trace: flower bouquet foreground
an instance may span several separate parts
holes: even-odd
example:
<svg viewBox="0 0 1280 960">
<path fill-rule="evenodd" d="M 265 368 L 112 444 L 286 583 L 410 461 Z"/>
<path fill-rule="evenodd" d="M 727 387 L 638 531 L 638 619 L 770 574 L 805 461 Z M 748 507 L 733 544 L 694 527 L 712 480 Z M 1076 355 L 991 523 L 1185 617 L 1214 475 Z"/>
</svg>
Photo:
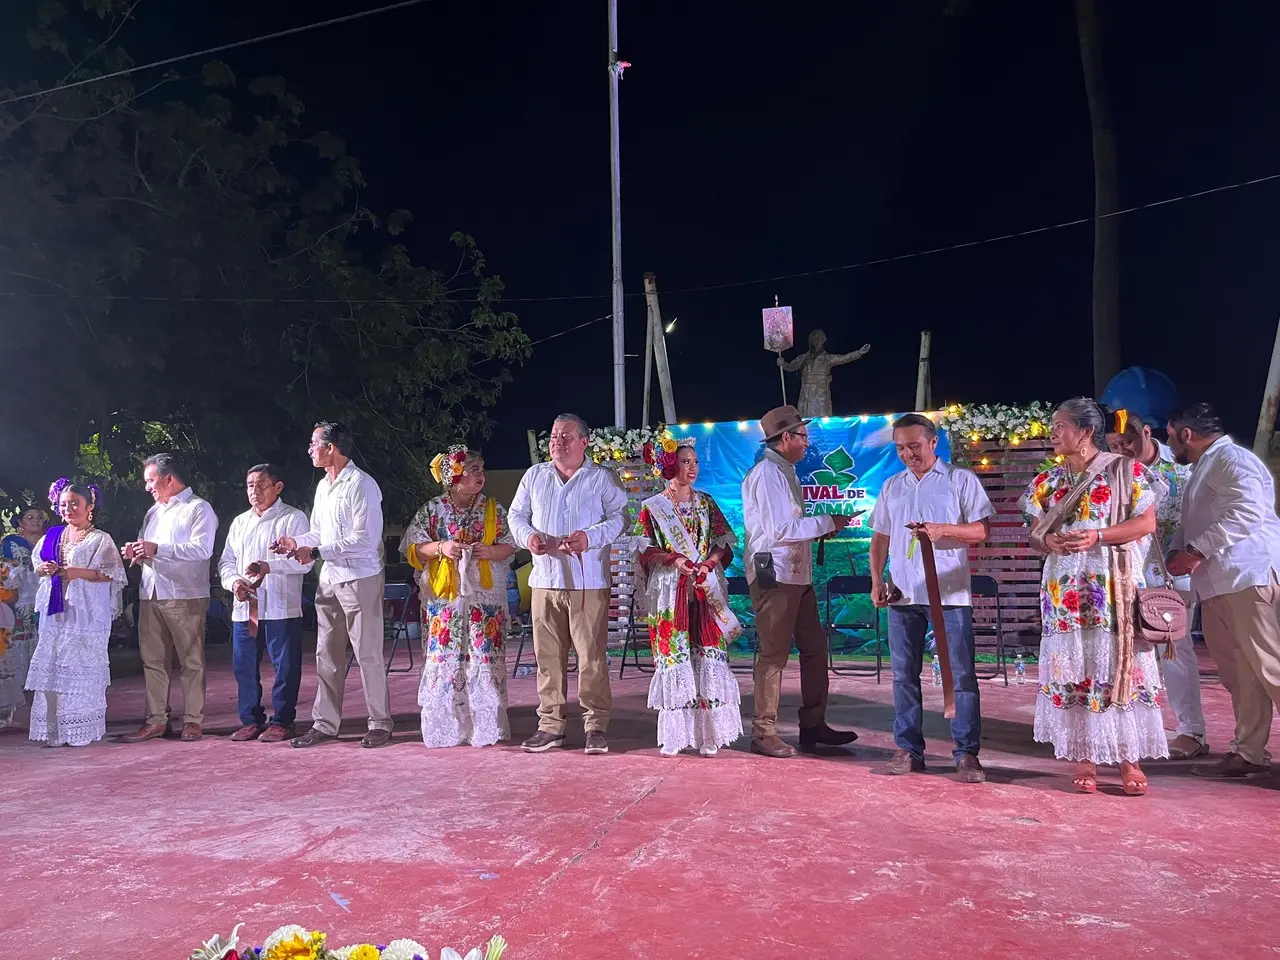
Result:
<svg viewBox="0 0 1280 960">
<path fill-rule="evenodd" d="M 190 954 L 190 960 L 435 960 L 435 956 L 424 945 L 409 939 L 396 939 L 385 945 L 361 944 L 332 948 L 327 945 L 327 935 L 319 931 L 309 931 L 300 925 L 288 925 L 278 929 L 268 937 L 260 948 L 239 944 L 239 933 L 243 924 L 238 924 L 227 939 L 217 934 Z M 464 956 L 452 948 L 441 948 L 438 960 L 501 960 L 508 945 L 501 936 L 494 936 L 484 948 L 475 947 Z"/>
</svg>

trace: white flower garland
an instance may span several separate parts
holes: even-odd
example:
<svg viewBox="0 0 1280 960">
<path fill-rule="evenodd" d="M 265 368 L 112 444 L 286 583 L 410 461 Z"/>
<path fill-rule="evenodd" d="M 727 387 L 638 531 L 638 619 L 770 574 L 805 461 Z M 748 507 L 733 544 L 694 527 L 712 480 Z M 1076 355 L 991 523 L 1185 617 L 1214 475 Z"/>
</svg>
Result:
<svg viewBox="0 0 1280 960">
<path fill-rule="evenodd" d="M 615 428 L 607 427 L 591 429 L 588 440 L 587 454 L 596 464 L 641 458 L 646 444 L 659 445 L 664 438 L 672 436 L 664 424 L 651 427 L 638 427 L 620 431 Z M 549 459 L 549 434 L 543 431 L 538 438 L 538 453 L 544 460 Z"/>
</svg>

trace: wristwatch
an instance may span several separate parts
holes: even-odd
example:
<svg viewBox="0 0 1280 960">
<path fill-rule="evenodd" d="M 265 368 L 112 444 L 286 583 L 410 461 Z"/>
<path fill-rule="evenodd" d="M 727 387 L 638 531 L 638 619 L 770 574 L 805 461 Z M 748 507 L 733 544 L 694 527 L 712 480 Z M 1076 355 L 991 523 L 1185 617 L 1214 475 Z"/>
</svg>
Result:
<svg viewBox="0 0 1280 960">
<path fill-rule="evenodd" d="M 311 559 L 313 562 L 320 559 L 320 551 L 318 547 L 312 547 L 310 553 Z"/>
<path fill-rule="evenodd" d="M 1185 552 L 1194 557 L 1200 560 L 1208 559 L 1198 550 L 1192 546 L 1186 546 Z"/>
</svg>

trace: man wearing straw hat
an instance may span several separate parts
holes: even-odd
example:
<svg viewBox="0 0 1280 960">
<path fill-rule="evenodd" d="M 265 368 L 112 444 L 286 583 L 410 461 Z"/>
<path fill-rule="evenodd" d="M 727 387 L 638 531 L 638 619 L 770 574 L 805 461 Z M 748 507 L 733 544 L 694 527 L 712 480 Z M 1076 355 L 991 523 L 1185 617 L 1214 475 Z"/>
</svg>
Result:
<svg viewBox="0 0 1280 960">
<path fill-rule="evenodd" d="M 783 671 L 788 660 L 793 637 L 799 652 L 802 704 L 799 715 L 801 749 L 810 750 L 819 745 L 844 745 L 857 739 L 857 733 L 833 730 L 824 722 L 828 691 L 827 638 L 819 617 L 816 596 L 812 583 L 812 542 L 833 535 L 849 523 L 850 517 L 837 515 L 805 516 L 802 492 L 794 465 L 804 457 L 808 444 L 807 423 L 793 405 L 771 409 L 760 422 L 766 449 L 761 460 L 747 474 L 742 487 L 745 533 L 745 564 L 760 645 L 755 668 L 751 750 L 769 757 L 784 758 L 795 756 L 796 750 L 777 736 L 776 725 Z"/>
</svg>

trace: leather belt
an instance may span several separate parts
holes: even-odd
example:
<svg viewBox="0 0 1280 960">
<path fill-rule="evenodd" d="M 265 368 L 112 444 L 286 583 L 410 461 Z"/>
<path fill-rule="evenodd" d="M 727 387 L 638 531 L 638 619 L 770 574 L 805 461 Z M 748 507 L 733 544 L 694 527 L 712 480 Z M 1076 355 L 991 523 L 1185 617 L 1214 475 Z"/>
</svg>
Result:
<svg viewBox="0 0 1280 960">
<path fill-rule="evenodd" d="M 944 703 L 943 718 L 952 719 L 956 716 L 954 698 L 954 685 L 939 582 L 933 545 L 929 538 L 920 531 L 924 524 L 909 524 L 908 528 L 917 534 L 925 575 L 931 622 L 935 639 L 935 646 L 940 665 Z"/>
</svg>

